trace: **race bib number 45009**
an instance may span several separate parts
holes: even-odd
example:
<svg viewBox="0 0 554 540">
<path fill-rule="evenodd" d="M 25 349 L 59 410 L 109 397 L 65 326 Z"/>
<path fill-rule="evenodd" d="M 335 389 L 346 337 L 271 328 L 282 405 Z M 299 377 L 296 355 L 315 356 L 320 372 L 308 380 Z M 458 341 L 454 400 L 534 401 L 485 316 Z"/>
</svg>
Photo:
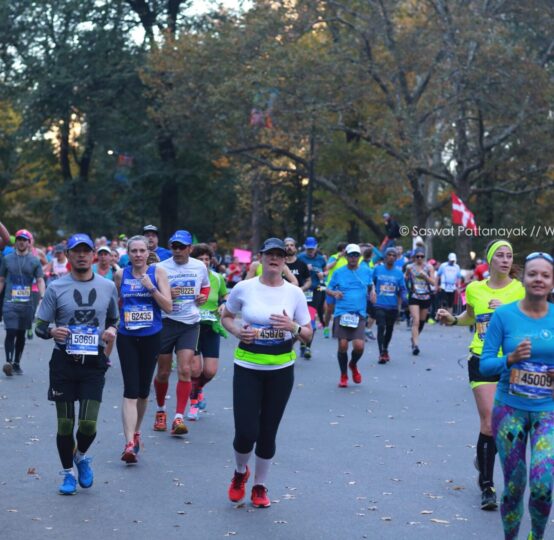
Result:
<svg viewBox="0 0 554 540">
<path fill-rule="evenodd" d="M 521 362 L 511 369 L 509 391 L 510 394 L 532 399 L 552 397 L 554 386 L 554 378 L 547 371 L 553 368 L 551 366 L 529 362 Z"/>
</svg>

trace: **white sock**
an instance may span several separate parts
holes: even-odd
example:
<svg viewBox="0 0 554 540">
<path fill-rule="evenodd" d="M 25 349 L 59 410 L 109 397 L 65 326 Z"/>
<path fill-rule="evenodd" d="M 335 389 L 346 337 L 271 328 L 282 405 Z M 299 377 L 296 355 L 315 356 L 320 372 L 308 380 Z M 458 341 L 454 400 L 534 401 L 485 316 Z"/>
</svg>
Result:
<svg viewBox="0 0 554 540">
<path fill-rule="evenodd" d="M 255 468 L 254 485 L 259 485 L 257 484 L 265 485 L 271 463 L 271 459 L 264 459 L 257 456 L 255 458 Z"/>
<path fill-rule="evenodd" d="M 246 467 L 250 458 L 252 452 L 244 453 L 240 453 L 236 451 L 235 450 L 236 472 L 237 472 L 242 474 L 246 472 Z"/>
<path fill-rule="evenodd" d="M 158 412 L 165 412 L 166 410 L 165 404 L 164 406 L 158 406 L 157 411 Z"/>
<path fill-rule="evenodd" d="M 179 413 L 177 413 L 176 412 L 175 417 L 174 419 L 181 418 L 179 419 L 183 420 L 183 414 Z"/>
<path fill-rule="evenodd" d="M 68 468 L 70 469 L 63 469 L 63 473 L 66 474 L 71 474 L 72 476 L 76 476 L 75 475 L 73 468 Z"/>
<path fill-rule="evenodd" d="M 74 460 L 77 464 L 78 463 L 85 457 L 86 457 L 86 453 L 82 453 L 78 450 L 76 450 L 74 456 Z"/>
</svg>

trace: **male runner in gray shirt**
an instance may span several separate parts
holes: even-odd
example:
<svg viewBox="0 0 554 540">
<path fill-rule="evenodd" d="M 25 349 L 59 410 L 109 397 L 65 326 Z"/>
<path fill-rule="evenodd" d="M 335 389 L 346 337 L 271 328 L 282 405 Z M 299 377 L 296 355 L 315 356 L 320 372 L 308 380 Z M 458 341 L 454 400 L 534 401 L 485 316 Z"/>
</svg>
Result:
<svg viewBox="0 0 554 540">
<path fill-rule="evenodd" d="M 93 473 L 90 466 L 91 458 L 85 454 L 95 438 L 97 420 L 108 364 L 103 346 L 111 346 L 115 338 L 118 319 L 117 292 L 114 283 L 92 272 L 92 263 L 94 256 L 94 244 L 86 234 L 76 234 L 69 239 L 67 246 L 71 273 L 55 281 L 49 286 L 38 312 L 38 321 L 35 331 L 38 336 L 44 339 L 54 338 L 54 348 L 49 367 L 50 383 L 47 398 L 56 403 L 58 422 L 57 445 L 63 469 L 63 480 L 58 492 L 63 495 L 76 494 L 76 481 L 73 469 L 73 462 L 77 467 L 79 485 L 83 488 L 90 488 L 93 482 Z M 75 443 L 73 435 L 75 420 L 75 403 L 79 401 L 79 420 L 76 436 L 77 448 L 74 454 Z M 48 326 L 53 321 L 55 326 Z"/>
</svg>

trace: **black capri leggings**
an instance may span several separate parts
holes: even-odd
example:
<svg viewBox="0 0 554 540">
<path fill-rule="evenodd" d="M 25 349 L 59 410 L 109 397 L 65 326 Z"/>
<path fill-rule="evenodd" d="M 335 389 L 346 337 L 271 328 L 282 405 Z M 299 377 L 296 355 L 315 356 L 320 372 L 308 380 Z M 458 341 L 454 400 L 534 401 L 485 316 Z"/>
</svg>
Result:
<svg viewBox="0 0 554 540">
<path fill-rule="evenodd" d="M 124 397 L 129 399 L 146 398 L 148 397 L 153 376 L 161 346 L 161 331 L 151 336 L 131 336 L 122 334 L 118 334 L 116 343 L 123 377 L 124 387 Z"/>
<path fill-rule="evenodd" d="M 233 382 L 233 401 L 235 432 L 233 447 L 238 453 L 250 453 L 256 443 L 255 455 L 263 459 L 270 459 L 275 455 L 277 431 L 293 387 L 294 379 L 294 365 L 275 370 L 258 370 L 243 367 L 235 364 Z"/>
<path fill-rule="evenodd" d="M 388 352 L 388 347 L 392 337 L 394 326 L 398 313 L 397 309 L 391 309 L 375 308 L 375 317 L 378 329 L 378 345 L 380 353 Z"/>
</svg>

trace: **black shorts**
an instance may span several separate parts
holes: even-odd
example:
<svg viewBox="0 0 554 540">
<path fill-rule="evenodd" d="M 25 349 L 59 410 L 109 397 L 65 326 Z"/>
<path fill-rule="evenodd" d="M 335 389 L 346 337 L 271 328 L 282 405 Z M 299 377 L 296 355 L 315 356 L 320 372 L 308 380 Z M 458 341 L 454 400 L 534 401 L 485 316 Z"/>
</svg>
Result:
<svg viewBox="0 0 554 540">
<path fill-rule="evenodd" d="M 476 383 L 487 382 L 494 383 L 500 381 L 500 375 L 495 375 L 487 376 L 481 375 L 479 367 L 480 365 L 480 357 L 476 355 L 472 354 L 469 358 L 468 363 L 468 375 L 470 383 Z"/>
<path fill-rule="evenodd" d="M 196 323 L 191 325 L 179 322 L 168 318 L 163 318 L 163 326 L 161 334 L 161 345 L 160 354 L 170 354 L 184 349 L 188 349 L 194 351 L 197 349 L 200 329 L 200 324 Z"/>
<path fill-rule="evenodd" d="M 359 317 L 358 327 L 354 328 L 342 326 L 340 324 L 340 315 L 334 317 L 333 324 L 333 337 L 337 339 L 341 339 L 349 341 L 356 340 L 365 340 L 365 329 L 367 318 Z"/>
<path fill-rule="evenodd" d="M 49 365 L 49 380 L 48 401 L 76 401 L 88 399 L 101 402 L 105 379 L 105 374 L 108 368 L 108 362 L 102 350 L 99 355 L 85 357 L 85 364 L 75 360 L 75 358 L 83 358 L 69 355 L 58 349 L 54 349 Z"/>
<path fill-rule="evenodd" d="M 6 330 L 27 330 L 31 329 L 34 316 L 34 311 L 32 302 L 26 302 L 19 305 L 15 305 L 12 303 L 8 303 L 4 304 L 3 315 L 4 323 Z"/>
<path fill-rule="evenodd" d="M 441 289 L 439 296 L 439 300 L 440 304 L 442 307 L 453 308 L 454 304 L 455 292 L 449 292 L 442 290 Z"/>
<path fill-rule="evenodd" d="M 408 305 L 412 305 L 419 306 L 421 310 L 428 309 L 429 309 L 431 304 L 431 299 L 423 300 L 414 298 L 410 298 L 408 302 Z"/>
<path fill-rule="evenodd" d="M 196 355 L 202 354 L 203 357 L 212 358 L 219 358 L 220 344 L 220 335 L 212 330 L 212 324 L 200 324 L 200 330 L 198 342 L 195 354 Z"/>
</svg>

